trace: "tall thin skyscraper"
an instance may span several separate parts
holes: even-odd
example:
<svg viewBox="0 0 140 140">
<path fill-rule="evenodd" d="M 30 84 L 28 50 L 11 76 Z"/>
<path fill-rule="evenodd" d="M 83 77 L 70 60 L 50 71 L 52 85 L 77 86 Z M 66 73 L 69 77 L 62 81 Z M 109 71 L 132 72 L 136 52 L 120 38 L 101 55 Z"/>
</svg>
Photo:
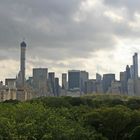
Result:
<svg viewBox="0 0 140 140">
<path fill-rule="evenodd" d="M 23 101 L 27 99 L 27 94 L 25 84 L 25 61 L 26 47 L 26 43 L 23 41 L 20 45 L 21 52 L 20 57 L 20 70 L 18 75 L 16 79 L 16 83 L 17 93 L 17 98 L 16 96 L 17 100 Z"/>
<path fill-rule="evenodd" d="M 59 96 L 60 92 L 59 79 L 60 78 L 55 78 L 55 96 Z"/>
<path fill-rule="evenodd" d="M 134 89 L 134 93 L 136 96 L 137 90 L 137 84 L 138 80 L 137 82 L 138 78 L 138 55 L 136 52 L 133 56 L 133 71 L 134 79 L 133 77 Z"/>
<path fill-rule="evenodd" d="M 131 79 L 134 79 L 134 66 L 132 64 L 130 67 L 130 75 Z"/>
<path fill-rule="evenodd" d="M 137 79 L 138 77 L 138 54 L 136 52 L 133 57 L 133 62 L 134 74 L 134 79 Z"/>
<path fill-rule="evenodd" d="M 54 72 L 50 72 L 48 73 L 49 87 L 50 93 L 55 96 L 55 73 Z"/>
<path fill-rule="evenodd" d="M 128 82 L 128 81 L 131 77 L 130 72 L 130 68 L 128 64 L 126 67 L 126 82 Z"/>
<path fill-rule="evenodd" d="M 66 73 L 62 73 L 62 89 L 67 89 L 67 74 Z"/>
<path fill-rule="evenodd" d="M 102 76 L 100 74 L 96 73 L 96 82 L 101 82 L 102 78 Z"/>
<path fill-rule="evenodd" d="M 27 46 L 25 42 L 24 41 L 20 44 L 21 48 L 21 52 L 20 61 L 20 65 L 21 79 L 21 86 L 24 87 L 25 85 L 25 60 L 26 46 Z"/>
</svg>

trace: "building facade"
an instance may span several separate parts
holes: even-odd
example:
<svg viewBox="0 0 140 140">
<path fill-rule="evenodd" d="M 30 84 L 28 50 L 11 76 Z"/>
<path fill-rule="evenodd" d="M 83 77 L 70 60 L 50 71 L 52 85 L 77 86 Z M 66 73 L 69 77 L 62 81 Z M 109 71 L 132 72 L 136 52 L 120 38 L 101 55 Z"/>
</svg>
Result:
<svg viewBox="0 0 140 140">
<path fill-rule="evenodd" d="M 80 74 L 80 70 L 71 70 L 69 71 L 68 72 L 68 86 L 69 90 L 80 90 L 81 86 L 81 81 Z"/>
<path fill-rule="evenodd" d="M 37 97 L 43 96 L 47 96 L 48 92 L 47 83 L 48 73 L 48 69 L 46 68 L 34 68 L 33 71 L 33 88 L 35 92 Z"/>
<path fill-rule="evenodd" d="M 55 73 L 53 72 L 49 72 L 48 75 L 48 81 L 49 91 L 51 96 L 55 96 L 56 91 L 55 90 Z"/>
<path fill-rule="evenodd" d="M 67 73 L 62 73 L 62 89 L 67 90 Z"/>
<path fill-rule="evenodd" d="M 82 92 L 86 91 L 85 90 L 85 82 L 88 81 L 89 76 L 88 72 L 84 71 L 76 70 L 72 70 L 68 71 L 68 86 L 69 90 L 73 90 L 77 91 L 75 90 Z"/>
<path fill-rule="evenodd" d="M 115 81 L 115 74 L 104 74 L 103 77 L 103 92 L 106 93 L 107 93 L 109 89 L 111 86 L 112 81 Z"/>
</svg>

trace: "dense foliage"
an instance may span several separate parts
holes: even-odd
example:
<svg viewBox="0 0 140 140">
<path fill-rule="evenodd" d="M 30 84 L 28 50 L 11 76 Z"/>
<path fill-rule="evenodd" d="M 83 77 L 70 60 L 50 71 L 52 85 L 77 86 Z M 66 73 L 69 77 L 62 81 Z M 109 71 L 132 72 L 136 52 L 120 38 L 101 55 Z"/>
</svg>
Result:
<svg viewBox="0 0 140 140">
<path fill-rule="evenodd" d="M 76 98 L 68 97 L 57 97 L 59 98 L 52 97 L 40 98 L 25 102 L 11 101 L 6 101 L 0 104 L 0 139 L 7 140 L 140 140 L 140 98 L 136 97 L 130 97 L 114 95 L 93 95 L 95 96 L 75 97 Z"/>
</svg>

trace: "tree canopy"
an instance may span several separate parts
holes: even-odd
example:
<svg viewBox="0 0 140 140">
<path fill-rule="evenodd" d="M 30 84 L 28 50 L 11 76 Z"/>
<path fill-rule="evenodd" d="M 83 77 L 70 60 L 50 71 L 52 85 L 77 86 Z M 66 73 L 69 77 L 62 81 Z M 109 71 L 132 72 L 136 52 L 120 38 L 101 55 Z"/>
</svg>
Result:
<svg viewBox="0 0 140 140">
<path fill-rule="evenodd" d="M 49 97 L 39 98 L 24 102 L 12 101 L 6 101 L 0 104 L 0 139 L 7 140 L 60 140 L 140 140 L 140 98 L 136 97 L 131 98 L 126 96 L 104 95 L 93 95 L 95 96 L 75 97 Z"/>
</svg>

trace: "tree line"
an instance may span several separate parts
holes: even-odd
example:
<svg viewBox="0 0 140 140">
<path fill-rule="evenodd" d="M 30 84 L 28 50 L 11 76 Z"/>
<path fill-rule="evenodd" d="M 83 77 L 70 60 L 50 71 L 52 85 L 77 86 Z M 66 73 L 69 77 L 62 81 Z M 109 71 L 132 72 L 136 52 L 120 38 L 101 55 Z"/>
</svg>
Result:
<svg viewBox="0 0 140 140">
<path fill-rule="evenodd" d="M 45 97 L 34 99 L 24 102 L 15 101 L 11 100 L 0 103 L 0 140 L 140 140 L 140 98 L 136 97 L 131 97 L 115 95 L 92 95 L 94 96 L 74 97 Z"/>
</svg>

